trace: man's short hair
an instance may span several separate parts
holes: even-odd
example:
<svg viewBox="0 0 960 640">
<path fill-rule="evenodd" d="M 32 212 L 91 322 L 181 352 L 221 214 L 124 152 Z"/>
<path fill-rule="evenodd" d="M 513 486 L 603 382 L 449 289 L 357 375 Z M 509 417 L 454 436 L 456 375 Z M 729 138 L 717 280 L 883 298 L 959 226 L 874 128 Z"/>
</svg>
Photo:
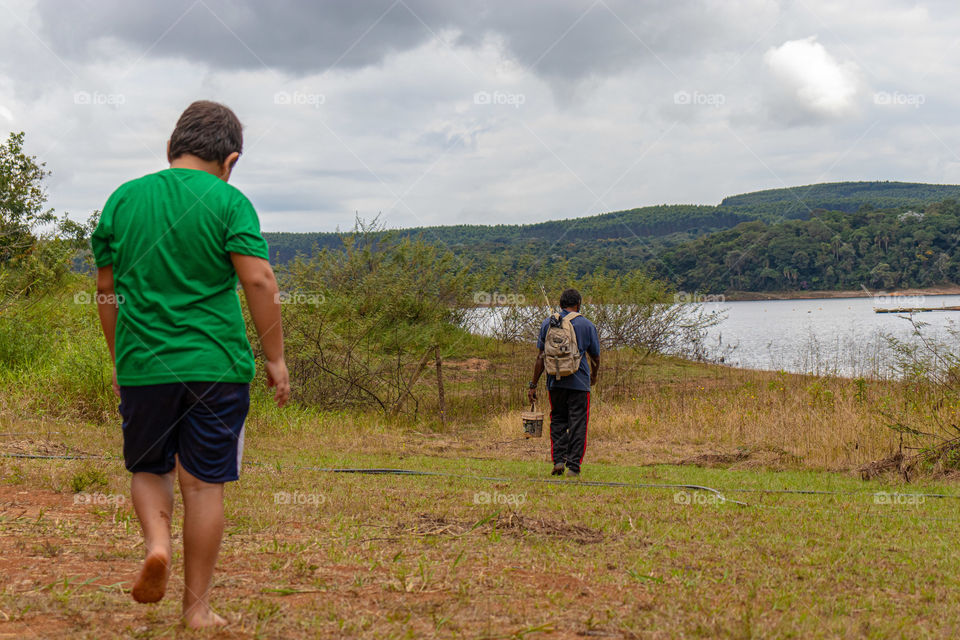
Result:
<svg viewBox="0 0 960 640">
<path fill-rule="evenodd" d="M 571 288 L 562 292 L 560 299 L 560 307 L 564 309 L 579 306 L 582 300 L 581 295 L 576 289 Z"/>
<path fill-rule="evenodd" d="M 193 102 L 181 115 L 170 138 L 169 158 L 171 161 L 185 154 L 191 154 L 204 160 L 223 163 L 232 152 L 242 152 L 243 140 L 241 123 L 233 111 L 224 105 L 210 101 L 203 100 Z"/>
</svg>

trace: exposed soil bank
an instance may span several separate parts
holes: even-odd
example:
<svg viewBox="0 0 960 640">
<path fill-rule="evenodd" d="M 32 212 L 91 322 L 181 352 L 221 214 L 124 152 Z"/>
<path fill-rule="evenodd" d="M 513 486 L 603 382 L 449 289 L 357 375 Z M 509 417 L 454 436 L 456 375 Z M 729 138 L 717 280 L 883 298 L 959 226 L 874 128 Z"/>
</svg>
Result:
<svg viewBox="0 0 960 640">
<path fill-rule="evenodd" d="M 787 300 L 796 299 L 851 298 L 861 298 L 881 295 L 886 296 L 953 295 L 960 294 L 960 285 L 941 285 L 935 287 L 895 290 L 891 291 L 877 290 L 808 290 L 760 292 L 738 291 L 729 292 L 724 296 L 727 301 Z"/>
</svg>

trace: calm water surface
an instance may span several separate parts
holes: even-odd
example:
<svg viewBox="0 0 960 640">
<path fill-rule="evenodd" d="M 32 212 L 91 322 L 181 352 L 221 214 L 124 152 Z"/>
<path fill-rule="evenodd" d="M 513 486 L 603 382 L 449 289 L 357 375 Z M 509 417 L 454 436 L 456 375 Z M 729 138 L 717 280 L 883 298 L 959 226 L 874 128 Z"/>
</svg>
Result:
<svg viewBox="0 0 960 640">
<path fill-rule="evenodd" d="M 913 328 L 906 313 L 874 313 L 874 307 L 933 307 L 960 306 L 960 295 L 881 297 L 705 303 L 705 308 L 726 310 L 726 319 L 711 331 L 707 347 L 715 357 L 723 357 L 726 364 L 740 367 L 823 374 L 858 375 L 884 375 L 892 370 L 891 350 L 882 336 L 892 335 L 904 340 L 913 340 Z M 925 335 L 944 341 L 952 339 L 946 328 L 960 325 L 960 311 L 939 311 L 913 314 L 914 319 L 929 324 L 924 330 Z"/>
</svg>

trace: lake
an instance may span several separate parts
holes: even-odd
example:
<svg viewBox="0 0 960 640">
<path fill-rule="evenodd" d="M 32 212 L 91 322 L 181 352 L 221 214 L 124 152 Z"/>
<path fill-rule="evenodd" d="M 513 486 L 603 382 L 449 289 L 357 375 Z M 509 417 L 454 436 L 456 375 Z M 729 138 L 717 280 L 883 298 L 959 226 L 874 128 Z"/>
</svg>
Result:
<svg viewBox="0 0 960 640">
<path fill-rule="evenodd" d="M 919 342 L 907 313 L 876 313 L 873 308 L 932 307 L 960 306 L 960 295 L 918 295 L 788 300 L 701 302 L 704 312 L 720 311 L 725 317 L 719 324 L 709 330 L 705 345 L 707 358 L 734 367 L 854 377 L 889 377 L 897 375 L 893 351 L 886 337 L 891 336 L 905 342 Z M 948 330 L 953 326 L 960 327 L 960 311 L 914 312 L 913 319 L 926 324 L 922 334 L 931 340 L 947 344 L 955 341 Z M 471 329 L 489 335 L 493 333 L 494 313 L 490 307 L 472 308 Z"/>
<path fill-rule="evenodd" d="M 711 356 L 724 358 L 725 364 L 739 367 L 821 374 L 883 376 L 892 373 L 892 353 L 883 335 L 891 335 L 903 340 L 916 340 L 907 313 L 874 313 L 874 307 L 939 307 L 960 305 L 960 295 L 928 295 L 795 300 L 716 302 L 703 303 L 706 310 L 724 309 L 726 318 L 710 331 L 708 346 Z M 960 322 L 960 311 L 937 311 L 912 314 L 914 319 L 928 324 L 923 334 L 944 341 L 951 339 L 947 328 Z"/>
</svg>

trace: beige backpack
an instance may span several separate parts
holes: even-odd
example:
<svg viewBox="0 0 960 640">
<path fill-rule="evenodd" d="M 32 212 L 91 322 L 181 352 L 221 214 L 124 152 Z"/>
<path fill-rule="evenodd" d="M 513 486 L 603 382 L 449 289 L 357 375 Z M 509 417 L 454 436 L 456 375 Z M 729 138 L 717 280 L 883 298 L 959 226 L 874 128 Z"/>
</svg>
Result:
<svg viewBox="0 0 960 640">
<path fill-rule="evenodd" d="M 544 362 L 546 372 L 556 378 L 560 378 L 571 375 L 579 370 L 581 359 L 581 355 L 572 321 L 576 317 L 582 314 L 572 311 L 562 318 L 559 313 L 555 313 L 551 316 L 544 343 Z"/>
</svg>

